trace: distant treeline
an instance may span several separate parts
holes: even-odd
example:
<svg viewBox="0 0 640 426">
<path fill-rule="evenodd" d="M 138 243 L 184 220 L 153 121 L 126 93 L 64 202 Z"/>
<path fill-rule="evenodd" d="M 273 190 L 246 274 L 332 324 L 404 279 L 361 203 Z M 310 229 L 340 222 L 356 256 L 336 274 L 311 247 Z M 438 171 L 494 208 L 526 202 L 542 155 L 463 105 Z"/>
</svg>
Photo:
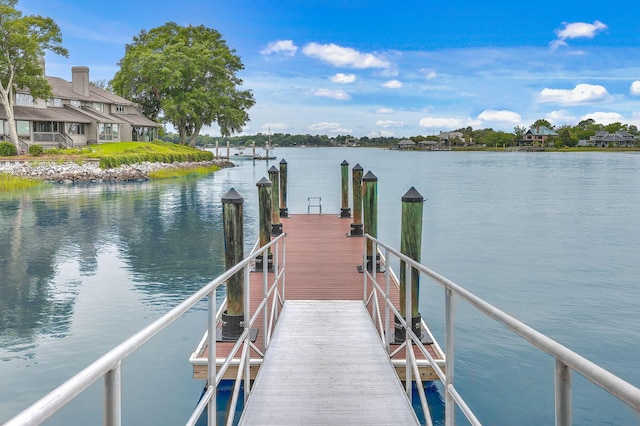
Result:
<svg viewBox="0 0 640 426">
<path fill-rule="evenodd" d="M 340 135 L 333 137 L 325 135 L 296 135 L 279 133 L 269 134 L 259 133 L 255 135 L 235 136 L 226 138 L 203 135 L 198 136 L 197 145 L 202 146 L 215 146 L 216 142 L 222 147 L 226 146 L 227 140 L 232 147 L 250 146 L 254 141 L 257 147 L 264 147 L 266 142 L 270 140 L 272 146 L 290 147 L 303 145 L 312 147 L 327 146 L 397 146 L 402 139 L 409 139 L 417 143 L 426 140 L 439 141 L 439 135 L 401 137 L 362 137 L 358 138 L 350 135 Z M 555 130 L 558 136 L 553 136 L 548 139 L 548 143 L 559 148 L 576 146 L 579 140 L 585 140 L 594 135 L 599 131 L 606 131 L 612 133 L 624 131 L 636 136 L 640 135 L 637 126 L 618 122 L 605 125 L 597 123 L 592 119 L 581 120 L 577 125 L 554 126 L 543 118 L 533 123 L 530 128 L 542 126 Z M 448 143 L 453 146 L 485 145 L 490 146 L 517 146 L 524 136 L 528 129 L 522 126 L 515 126 L 513 132 L 497 131 L 491 128 L 474 129 L 470 126 L 452 131 L 462 133 L 462 138 L 449 138 Z M 166 133 L 160 139 L 178 144 L 179 138 L 177 134 Z"/>
<path fill-rule="evenodd" d="M 220 147 L 225 147 L 228 140 L 232 147 L 250 147 L 255 141 L 256 147 L 264 147 L 266 142 L 270 140 L 271 145 L 283 147 L 308 146 L 310 147 L 355 145 L 362 146 L 388 146 L 397 145 L 402 138 L 388 138 L 384 137 L 370 138 L 366 137 L 356 138 L 350 135 L 339 135 L 331 138 L 325 135 L 312 135 L 308 134 L 300 135 L 295 135 L 279 133 L 269 134 L 259 133 L 255 135 L 241 136 L 234 136 L 226 138 L 203 135 L 198 136 L 197 145 L 202 146 L 214 146 L 217 141 Z M 178 143 L 179 139 L 178 135 L 173 133 L 167 133 L 161 137 L 162 140 L 171 142 Z"/>
</svg>

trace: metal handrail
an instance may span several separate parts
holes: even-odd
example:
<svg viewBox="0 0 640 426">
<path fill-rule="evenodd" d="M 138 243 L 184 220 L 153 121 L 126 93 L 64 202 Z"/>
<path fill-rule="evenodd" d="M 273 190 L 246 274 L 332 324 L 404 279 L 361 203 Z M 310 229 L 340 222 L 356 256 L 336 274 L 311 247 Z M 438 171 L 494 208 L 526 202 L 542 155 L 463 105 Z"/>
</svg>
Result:
<svg viewBox="0 0 640 426">
<path fill-rule="evenodd" d="M 315 208 L 315 207 L 319 208 L 319 214 L 322 214 L 322 197 L 308 197 L 307 202 L 307 213 L 310 214 L 311 210 L 311 208 Z M 314 200 L 318 203 L 316 204 L 311 204 L 312 199 L 313 201 Z"/>
<path fill-rule="evenodd" d="M 382 247 L 387 258 L 390 254 L 404 262 L 407 269 L 407 277 L 410 277 L 409 269 L 414 269 L 428 277 L 445 289 L 445 337 L 446 373 L 435 363 L 419 340 L 410 329 L 405 319 L 401 317 L 389 299 L 388 288 L 388 272 L 384 272 L 387 282 L 387 291 L 383 290 L 377 281 L 375 267 L 371 273 L 365 270 L 365 293 L 367 286 L 367 279 L 371 279 L 375 289 L 385 295 L 386 302 L 390 308 L 399 318 L 406 330 L 407 344 L 414 344 L 427 358 L 445 386 L 445 425 L 455 425 L 454 414 L 456 404 L 472 424 L 480 424 L 454 386 L 454 296 L 458 297 L 486 316 L 495 320 L 540 350 L 554 357 L 556 361 L 555 376 L 555 413 L 557 425 L 570 425 L 572 421 L 571 394 L 571 371 L 577 372 L 597 386 L 603 389 L 640 413 L 640 389 L 527 325 L 475 295 L 458 284 L 408 257 L 372 236 L 365 234 L 365 239 L 372 240 L 375 254 Z M 406 288 L 407 301 L 405 306 L 411 306 L 411 285 Z"/>
<path fill-rule="evenodd" d="M 248 256 L 240 262 L 194 293 L 170 311 L 117 346 L 48 394 L 6 422 L 3 426 L 16 426 L 40 424 L 56 413 L 91 385 L 104 376 L 105 382 L 105 425 L 121 425 L 121 362 L 157 334 L 191 309 L 203 298 L 208 297 L 209 325 L 208 335 L 209 345 L 209 376 L 208 389 L 203 397 L 209 404 L 209 424 L 215 424 L 215 403 L 216 387 L 222 377 L 224 370 L 216 377 L 215 348 L 217 320 L 216 315 L 216 290 L 241 269 L 245 269 L 245 298 L 244 302 L 245 320 L 245 331 L 241 337 L 245 339 L 244 345 L 249 345 L 249 330 L 251 326 L 249 319 L 249 268 L 257 256 L 270 250 L 278 253 L 282 241 L 282 259 L 274 255 L 274 266 L 278 272 L 275 274 L 276 278 L 284 280 L 284 261 L 285 257 L 284 240 L 286 233 L 282 234 Z M 249 380 L 248 357 L 246 357 L 245 382 L 245 392 L 248 392 Z M 200 407 L 204 408 L 204 404 L 198 404 L 196 412 Z M 233 357 L 234 350 L 228 355 Z M 266 265 L 263 273 L 267 273 Z"/>
</svg>

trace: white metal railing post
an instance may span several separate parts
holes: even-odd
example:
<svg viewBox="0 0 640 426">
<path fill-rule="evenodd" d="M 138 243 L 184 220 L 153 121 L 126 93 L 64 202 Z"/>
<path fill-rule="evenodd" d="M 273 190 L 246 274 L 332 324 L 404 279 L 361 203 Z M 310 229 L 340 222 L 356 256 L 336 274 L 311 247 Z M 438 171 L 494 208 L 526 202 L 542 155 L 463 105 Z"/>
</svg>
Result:
<svg viewBox="0 0 640 426">
<path fill-rule="evenodd" d="M 266 301 L 268 293 L 268 286 L 269 288 L 268 279 L 268 262 L 266 263 L 263 262 L 263 272 L 262 270 L 263 278 L 263 299 Z M 276 264 L 277 260 L 277 244 L 272 251 L 272 264 L 275 272 L 274 276 L 277 276 Z M 269 304 L 265 303 L 265 307 L 263 313 L 263 320 L 264 328 L 266 328 L 268 323 L 268 305 Z M 264 345 L 263 347 L 266 351 L 267 345 L 267 334 L 265 331 L 263 334 L 263 339 Z"/>
<path fill-rule="evenodd" d="M 412 332 L 412 278 L 413 271 L 408 262 L 405 262 L 405 355 L 405 390 L 410 401 L 412 401 L 412 372 L 411 359 L 410 355 L 412 342 L 410 331 Z"/>
<path fill-rule="evenodd" d="M 217 349 L 216 344 L 217 322 L 216 315 L 217 311 L 216 288 L 209 293 L 208 300 L 208 356 L 207 358 L 208 362 L 207 387 L 212 388 L 213 386 L 213 394 L 207 406 L 208 426 L 215 426 L 217 422 L 217 408 L 216 404 L 217 400 L 216 366 L 216 355 Z"/>
<path fill-rule="evenodd" d="M 377 256 L 377 242 L 371 240 L 372 248 L 372 294 L 375 287 L 375 286 L 377 282 L 377 266 L 376 262 Z M 374 305 L 375 304 L 372 304 L 372 310 Z M 377 299 L 375 302 L 376 302 L 377 305 Z"/>
<path fill-rule="evenodd" d="M 455 426 L 455 406 L 454 399 L 451 393 L 451 388 L 454 388 L 454 319 L 455 301 L 453 293 L 449 288 L 445 289 L 445 343 L 446 365 L 445 398 L 445 426 Z"/>
<path fill-rule="evenodd" d="M 558 359 L 556 357 L 555 370 L 555 422 L 556 426 L 570 426 L 572 422 L 571 383 L 571 371 L 568 366 Z"/>
<path fill-rule="evenodd" d="M 363 240 L 364 244 L 363 245 L 363 255 L 362 260 L 363 276 L 363 301 L 366 305 L 367 301 L 367 268 L 366 270 L 367 262 L 367 248 L 366 250 L 368 237 L 365 233 Z"/>
<path fill-rule="evenodd" d="M 390 346 L 391 338 L 394 332 L 394 328 L 391 327 L 390 318 L 390 310 L 389 306 L 390 294 L 390 268 L 388 264 L 389 260 L 389 251 L 385 247 L 385 262 L 388 262 L 384 272 L 385 276 L 385 317 L 384 321 L 385 327 L 385 347 L 388 353 L 390 350 Z"/>
<path fill-rule="evenodd" d="M 250 266 L 248 263 L 245 267 L 244 280 L 244 311 L 244 330 L 246 335 L 244 343 L 246 348 L 249 349 L 251 342 L 251 329 L 250 294 Z M 245 359 L 244 372 L 244 404 L 246 404 L 250 391 L 250 350 L 248 350 L 247 355 Z M 263 262 L 263 272 L 265 284 L 268 277 L 268 262 Z M 263 251 L 263 259 L 268 258 L 268 251 Z"/>
<path fill-rule="evenodd" d="M 283 239 L 282 240 L 282 266 L 285 270 L 283 274 L 281 282 L 282 294 L 281 296 L 283 300 L 283 304 L 286 299 L 285 294 L 285 288 L 286 268 L 286 238 L 285 238 Z"/>
<path fill-rule="evenodd" d="M 121 420 L 122 395 L 121 378 L 121 361 L 118 361 L 113 369 L 109 370 L 105 375 L 105 417 L 104 424 L 108 426 L 121 426 Z"/>
</svg>

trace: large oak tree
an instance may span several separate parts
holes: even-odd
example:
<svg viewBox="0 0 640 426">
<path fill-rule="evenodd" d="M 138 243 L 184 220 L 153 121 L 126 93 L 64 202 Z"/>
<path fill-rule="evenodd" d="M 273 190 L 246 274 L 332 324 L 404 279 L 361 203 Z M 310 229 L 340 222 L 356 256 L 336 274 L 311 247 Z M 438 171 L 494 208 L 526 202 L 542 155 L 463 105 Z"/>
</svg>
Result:
<svg viewBox="0 0 640 426">
<path fill-rule="evenodd" d="M 251 91 L 238 89 L 243 81 L 236 74 L 244 68 L 240 58 L 229 48 L 218 31 L 202 26 L 181 26 L 169 21 L 165 25 L 147 31 L 143 30 L 134 38 L 133 43 L 127 45 L 124 58 L 119 62 L 120 69 L 110 84 L 117 94 L 138 103 L 145 114 L 155 120 L 172 124 L 178 131 L 181 143 L 186 143 L 188 137 L 190 146 L 195 146 L 197 137 L 203 126 L 218 125 L 223 136 L 240 131 L 249 119 L 247 111 L 255 103 Z"/>
<path fill-rule="evenodd" d="M 51 88 L 46 79 L 39 59 L 48 51 L 68 57 L 68 52 L 62 45 L 62 37 L 59 27 L 51 18 L 33 15 L 23 16 L 21 12 L 16 9 L 17 0 L 0 0 L 0 101 L 6 113 L 11 141 L 19 152 L 21 152 L 14 117 L 15 89 L 28 90 L 34 99 L 46 99 L 51 97 Z"/>
</svg>

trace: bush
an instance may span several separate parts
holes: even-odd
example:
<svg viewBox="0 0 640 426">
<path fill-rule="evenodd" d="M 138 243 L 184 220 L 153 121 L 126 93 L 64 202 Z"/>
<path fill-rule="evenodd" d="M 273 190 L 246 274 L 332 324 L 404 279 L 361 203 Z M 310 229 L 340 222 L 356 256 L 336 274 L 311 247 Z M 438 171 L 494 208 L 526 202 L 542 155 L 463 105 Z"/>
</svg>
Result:
<svg viewBox="0 0 640 426">
<path fill-rule="evenodd" d="M 39 145 L 30 145 L 28 150 L 29 154 L 34 156 L 38 156 L 43 154 L 43 147 Z"/>
<path fill-rule="evenodd" d="M 0 156 L 13 156 L 17 155 L 17 151 L 15 146 L 13 143 L 9 142 L 0 142 Z"/>
</svg>

